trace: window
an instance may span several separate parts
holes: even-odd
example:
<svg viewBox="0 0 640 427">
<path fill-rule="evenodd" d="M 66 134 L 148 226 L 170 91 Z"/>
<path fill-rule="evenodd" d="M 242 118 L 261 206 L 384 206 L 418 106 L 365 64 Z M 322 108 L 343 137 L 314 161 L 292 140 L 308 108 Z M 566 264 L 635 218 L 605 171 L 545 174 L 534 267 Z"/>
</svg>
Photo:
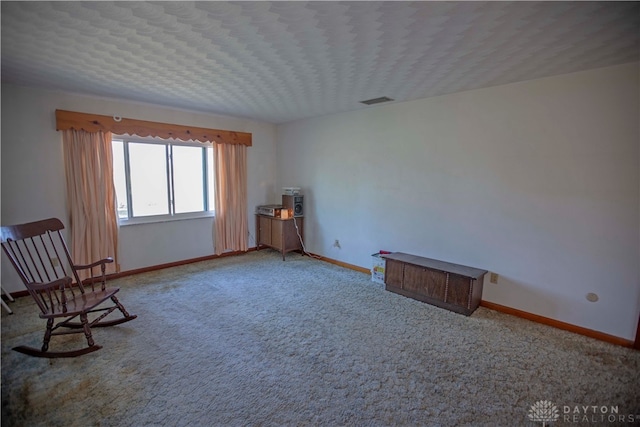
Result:
<svg viewBox="0 0 640 427">
<path fill-rule="evenodd" d="M 211 144 L 170 142 L 165 140 L 154 139 L 153 141 L 121 138 L 112 139 L 114 184 L 116 189 L 118 208 L 118 215 L 121 222 L 133 220 L 161 220 L 212 215 L 214 208 L 214 191 L 213 156 Z"/>
</svg>

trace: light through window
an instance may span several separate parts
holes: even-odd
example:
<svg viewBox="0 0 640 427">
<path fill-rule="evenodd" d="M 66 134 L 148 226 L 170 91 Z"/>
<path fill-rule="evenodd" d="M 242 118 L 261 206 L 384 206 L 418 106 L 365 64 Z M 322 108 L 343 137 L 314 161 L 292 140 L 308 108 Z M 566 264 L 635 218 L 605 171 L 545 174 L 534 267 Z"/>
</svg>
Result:
<svg viewBox="0 0 640 427">
<path fill-rule="evenodd" d="M 118 203 L 118 215 L 121 220 L 156 217 L 161 219 L 178 217 L 200 213 L 205 214 L 213 211 L 213 156 L 211 144 L 191 144 L 162 141 L 145 141 L 123 139 L 112 139 L 114 166 L 114 182 Z"/>
</svg>

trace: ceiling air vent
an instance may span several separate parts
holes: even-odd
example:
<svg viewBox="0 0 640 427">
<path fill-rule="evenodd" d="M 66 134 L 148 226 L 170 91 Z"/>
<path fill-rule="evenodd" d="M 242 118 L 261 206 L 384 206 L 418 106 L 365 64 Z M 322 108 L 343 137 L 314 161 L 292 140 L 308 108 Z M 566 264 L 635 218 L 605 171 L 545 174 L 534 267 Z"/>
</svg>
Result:
<svg viewBox="0 0 640 427">
<path fill-rule="evenodd" d="M 393 99 L 386 97 L 380 97 L 378 98 L 370 99 L 368 100 L 360 101 L 360 103 L 368 105 L 370 105 L 387 102 L 393 101 Z"/>
</svg>

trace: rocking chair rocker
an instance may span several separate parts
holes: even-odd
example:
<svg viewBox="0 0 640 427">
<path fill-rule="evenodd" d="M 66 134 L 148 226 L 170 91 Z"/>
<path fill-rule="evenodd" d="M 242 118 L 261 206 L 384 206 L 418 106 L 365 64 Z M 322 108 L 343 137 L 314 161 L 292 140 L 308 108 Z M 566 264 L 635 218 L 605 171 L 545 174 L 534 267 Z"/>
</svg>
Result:
<svg viewBox="0 0 640 427">
<path fill-rule="evenodd" d="M 19 225 L 0 227 L 1 245 L 30 294 L 34 299 L 41 311 L 39 317 L 48 320 L 41 350 L 23 345 L 12 349 L 31 356 L 52 358 L 80 356 L 103 348 L 94 342 L 90 328 L 112 326 L 135 319 L 138 316 L 129 314 L 115 296 L 119 288 L 106 288 L 106 265 L 113 262 L 113 258 L 106 258 L 88 265 L 74 265 L 61 232 L 65 227 L 59 219 L 53 218 Z M 77 350 L 54 352 L 48 352 L 49 343 L 52 336 L 69 334 L 84 333 L 87 341 L 87 347 Z M 116 309 L 120 311 L 123 317 L 108 321 L 102 320 Z M 82 269 L 90 272 L 88 280 L 81 281 L 78 273 Z M 104 312 L 89 322 L 88 314 L 95 312 Z M 110 299 L 114 305 L 98 308 L 103 303 Z M 81 322 L 71 322 L 78 317 Z M 73 278 L 68 275 L 67 270 L 72 273 Z M 94 269 L 101 270 L 94 275 Z M 58 331 L 60 327 L 69 328 Z"/>
</svg>

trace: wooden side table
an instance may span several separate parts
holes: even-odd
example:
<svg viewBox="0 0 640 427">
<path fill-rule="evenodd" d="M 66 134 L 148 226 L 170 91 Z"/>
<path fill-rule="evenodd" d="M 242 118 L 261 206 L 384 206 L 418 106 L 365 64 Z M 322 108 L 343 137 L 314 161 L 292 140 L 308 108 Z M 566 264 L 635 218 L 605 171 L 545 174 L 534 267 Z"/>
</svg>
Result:
<svg viewBox="0 0 640 427">
<path fill-rule="evenodd" d="M 285 259 L 285 254 L 289 252 L 303 249 L 301 240 L 304 236 L 303 231 L 304 221 L 304 217 L 296 217 L 284 219 L 256 214 L 256 244 L 258 251 L 261 247 L 269 247 L 282 252 L 283 262 Z"/>
</svg>

